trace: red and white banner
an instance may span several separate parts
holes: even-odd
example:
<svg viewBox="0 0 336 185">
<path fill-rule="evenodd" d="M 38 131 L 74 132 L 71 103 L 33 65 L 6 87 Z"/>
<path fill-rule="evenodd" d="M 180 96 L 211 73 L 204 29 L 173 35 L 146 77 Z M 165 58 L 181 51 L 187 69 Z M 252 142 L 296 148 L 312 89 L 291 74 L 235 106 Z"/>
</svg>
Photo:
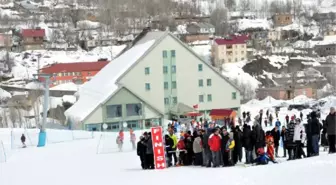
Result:
<svg viewBox="0 0 336 185">
<path fill-rule="evenodd" d="M 163 142 L 162 127 L 153 127 L 151 128 L 151 132 L 153 147 L 154 157 L 155 165 L 155 169 L 162 169 L 166 168 L 166 164 L 165 153 Z"/>
</svg>

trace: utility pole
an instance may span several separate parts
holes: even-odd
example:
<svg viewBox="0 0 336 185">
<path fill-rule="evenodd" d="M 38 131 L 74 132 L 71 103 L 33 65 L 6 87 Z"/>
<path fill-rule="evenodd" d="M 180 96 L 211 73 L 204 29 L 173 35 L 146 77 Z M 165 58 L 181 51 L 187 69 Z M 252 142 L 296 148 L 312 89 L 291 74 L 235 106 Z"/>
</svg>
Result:
<svg viewBox="0 0 336 185">
<path fill-rule="evenodd" d="M 41 77 L 45 79 L 45 87 L 44 96 L 43 113 L 43 118 L 42 123 L 38 123 L 40 128 L 39 138 L 38 142 L 38 146 L 36 147 L 44 147 L 46 143 L 46 133 L 45 126 L 47 119 L 47 115 L 49 104 L 49 90 L 50 78 L 54 75 L 50 74 L 39 73 L 36 75 L 33 76 L 40 77 Z M 39 115 L 37 116 L 40 116 L 40 113 L 38 113 Z"/>
</svg>

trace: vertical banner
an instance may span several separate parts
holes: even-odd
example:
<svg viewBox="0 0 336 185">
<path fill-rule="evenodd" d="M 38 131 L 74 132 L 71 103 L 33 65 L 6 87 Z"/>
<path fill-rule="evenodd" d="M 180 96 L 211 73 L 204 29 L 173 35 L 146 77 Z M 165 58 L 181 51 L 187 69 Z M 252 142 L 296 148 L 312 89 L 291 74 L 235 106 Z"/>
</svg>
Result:
<svg viewBox="0 0 336 185">
<path fill-rule="evenodd" d="M 152 141 L 153 145 L 154 159 L 155 165 L 155 169 L 164 169 L 166 166 L 165 152 L 163 142 L 162 127 L 152 127 L 151 130 Z"/>
</svg>

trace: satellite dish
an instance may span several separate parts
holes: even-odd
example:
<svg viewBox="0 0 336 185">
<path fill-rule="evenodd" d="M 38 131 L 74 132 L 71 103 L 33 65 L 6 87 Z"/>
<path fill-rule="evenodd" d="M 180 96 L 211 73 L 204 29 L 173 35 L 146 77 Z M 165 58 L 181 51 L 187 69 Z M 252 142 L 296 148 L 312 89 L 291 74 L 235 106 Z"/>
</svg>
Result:
<svg viewBox="0 0 336 185">
<path fill-rule="evenodd" d="M 105 122 L 103 125 L 103 129 L 105 130 L 109 127 L 108 126 Z"/>
<path fill-rule="evenodd" d="M 127 124 L 128 126 L 127 122 L 124 122 L 123 125 L 124 128 L 127 128 Z"/>
</svg>

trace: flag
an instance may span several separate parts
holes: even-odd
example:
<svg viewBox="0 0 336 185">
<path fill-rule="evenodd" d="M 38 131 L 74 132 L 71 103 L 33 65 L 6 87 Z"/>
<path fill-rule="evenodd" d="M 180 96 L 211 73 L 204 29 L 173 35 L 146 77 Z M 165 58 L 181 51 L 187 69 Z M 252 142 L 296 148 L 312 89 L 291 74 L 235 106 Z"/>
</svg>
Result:
<svg viewBox="0 0 336 185">
<path fill-rule="evenodd" d="M 198 104 L 194 105 L 193 106 L 194 109 L 198 109 Z"/>
</svg>

